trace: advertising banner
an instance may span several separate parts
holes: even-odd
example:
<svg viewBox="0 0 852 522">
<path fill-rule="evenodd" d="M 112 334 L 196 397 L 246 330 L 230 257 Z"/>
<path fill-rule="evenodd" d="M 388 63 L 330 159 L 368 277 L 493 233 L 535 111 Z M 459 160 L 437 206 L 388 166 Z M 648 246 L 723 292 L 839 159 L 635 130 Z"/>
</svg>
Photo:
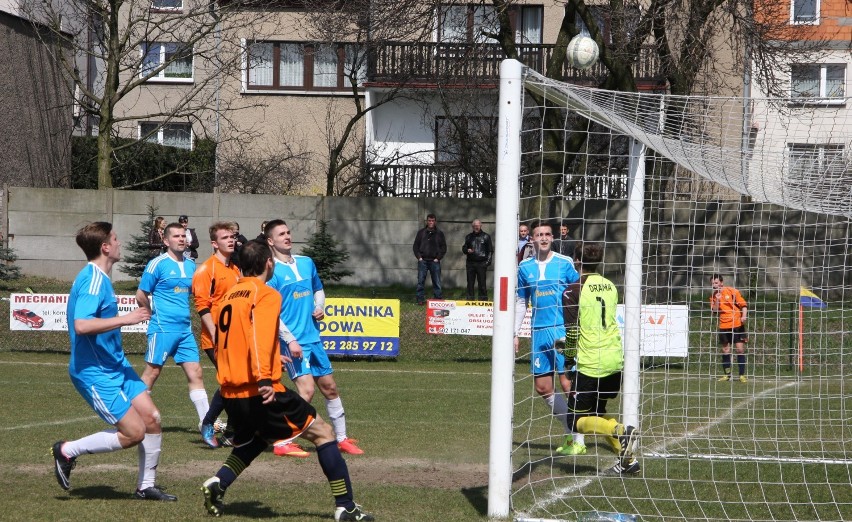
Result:
<svg viewBox="0 0 852 522">
<path fill-rule="evenodd" d="M 394 299 L 327 298 L 325 304 L 325 318 L 319 323 L 323 347 L 329 355 L 397 357 L 399 352 L 400 300 Z"/>
<path fill-rule="evenodd" d="M 688 305 L 643 305 L 641 312 L 641 356 L 686 357 L 688 353 L 689 334 Z M 491 302 L 472 301 L 447 301 L 431 300 L 427 302 L 426 317 L 426 332 L 430 334 L 442 334 L 491 336 L 493 331 L 493 315 Z M 520 334 L 521 337 L 529 337 L 531 310 L 528 308 Z M 624 332 L 624 304 L 619 304 L 617 310 L 617 318 L 623 338 Z"/>
<path fill-rule="evenodd" d="M 9 299 L 10 303 L 10 330 L 55 331 L 68 331 L 66 312 L 68 294 L 27 294 L 11 294 Z M 137 308 L 138 306 L 134 295 L 116 295 L 120 315 L 124 315 Z M 147 332 L 148 320 L 135 325 L 121 327 L 121 332 Z"/>
</svg>

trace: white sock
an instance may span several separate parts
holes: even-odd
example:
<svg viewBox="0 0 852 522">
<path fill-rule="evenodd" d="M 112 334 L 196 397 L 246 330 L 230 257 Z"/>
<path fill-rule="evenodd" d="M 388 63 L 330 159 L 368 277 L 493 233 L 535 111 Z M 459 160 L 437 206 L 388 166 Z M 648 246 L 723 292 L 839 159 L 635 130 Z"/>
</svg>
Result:
<svg viewBox="0 0 852 522">
<path fill-rule="evenodd" d="M 584 445 L 584 434 L 577 432 L 576 431 L 573 435 L 573 439 L 575 444 Z"/>
<path fill-rule="evenodd" d="M 162 434 L 147 434 L 146 432 L 144 439 L 138 446 L 139 465 L 137 485 L 137 489 L 142 490 L 154 486 L 157 468 L 161 451 L 162 439 Z"/>
<path fill-rule="evenodd" d="M 345 414 L 340 397 L 335 398 L 337 399 L 330 400 L 326 399 L 326 406 L 338 443 L 344 440 L 347 439 Z"/>
<path fill-rule="evenodd" d="M 200 421 L 203 421 L 209 408 L 208 396 L 204 387 L 199 389 L 194 389 L 189 391 L 189 396 L 197 411 Z"/>
<path fill-rule="evenodd" d="M 573 433 L 568 424 L 567 416 L 568 412 L 567 404 L 564 397 L 561 393 L 556 392 L 545 400 L 554 415 L 562 424 L 566 434 Z"/>
<path fill-rule="evenodd" d="M 83 454 L 94 454 L 110 452 L 122 449 L 119 440 L 118 435 L 116 430 L 112 429 L 92 434 L 77 440 L 65 442 L 62 448 L 62 453 L 69 458 L 73 458 Z"/>
</svg>

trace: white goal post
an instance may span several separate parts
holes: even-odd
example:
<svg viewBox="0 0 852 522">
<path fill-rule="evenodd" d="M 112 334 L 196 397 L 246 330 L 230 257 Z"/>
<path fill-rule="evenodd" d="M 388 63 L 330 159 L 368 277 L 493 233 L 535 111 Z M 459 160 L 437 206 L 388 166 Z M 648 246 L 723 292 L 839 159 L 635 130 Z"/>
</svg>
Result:
<svg viewBox="0 0 852 522">
<path fill-rule="evenodd" d="M 501 64 L 498 130 L 488 516 L 523 521 L 574 521 L 584 513 L 636 515 L 640 520 L 852 520 L 852 450 L 846 448 L 852 428 L 852 391 L 845 385 L 852 334 L 852 307 L 844 307 L 852 289 L 852 221 L 852 98 L 821 100 L 693 96 L 608 91 L 558 82 L 544 77 L 513 59 Z M 641 474 L 611 478 L 602 473 L 616 458 L 602 437 L 586 439 L 588 453 L 566 456 L 554 451 L 566 439 L 561 424 L 535 392 L 528 365 L 530 353 L 525 340 L 517 355 L 513 348 L 517 270 L 518 223 L 541 219 L 571 227 L 572 240 L 603 242 L 606 254 L 600 272 L 615 282 L 624 306 L 621 322 L 625 352 L 621 391 L 606 413 L 639 428 Z M 710 307 L 710 280 L 717 274 L 747 300 L 746 341 L 733 343 L 728 356 L 722 352 L 718 313 Z M 656 359 L 643 343 L 648 328 L 675 328 L 663 315 L 649 317 L 645 310 L 655 306 L 687 309 L 688 355 Z"/>
</svg>

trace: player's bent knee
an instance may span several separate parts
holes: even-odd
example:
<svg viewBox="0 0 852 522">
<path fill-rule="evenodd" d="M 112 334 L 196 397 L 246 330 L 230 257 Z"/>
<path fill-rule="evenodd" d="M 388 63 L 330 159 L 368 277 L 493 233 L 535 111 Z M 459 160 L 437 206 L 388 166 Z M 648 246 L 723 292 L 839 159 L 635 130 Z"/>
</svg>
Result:
<svg viewBox="0 0 852 522">
<path fill-rule="evenodd" d="M 322 417 L 317 417 L 310 427 L 301 434 L 302 437 L 308 440 L 317 446 L 336 440 L 333 430 L 330 424 L 326 423 Z"/>
</svg>

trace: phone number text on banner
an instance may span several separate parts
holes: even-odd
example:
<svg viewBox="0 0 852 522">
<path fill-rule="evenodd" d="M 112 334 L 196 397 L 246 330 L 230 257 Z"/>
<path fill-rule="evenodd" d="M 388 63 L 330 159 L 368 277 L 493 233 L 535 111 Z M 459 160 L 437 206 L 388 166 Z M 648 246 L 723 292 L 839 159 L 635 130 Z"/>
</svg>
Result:
<svg viewBox="0 0 852 522">
<path fill-rule="evenodd" d="M 400 300 L 391 299 L 326 298 L 324 311 L 325 317 L 320 323 L 321 340 L 326 353 L 330 355 L 395 357 L 399 355 Z"/>
</svg>

